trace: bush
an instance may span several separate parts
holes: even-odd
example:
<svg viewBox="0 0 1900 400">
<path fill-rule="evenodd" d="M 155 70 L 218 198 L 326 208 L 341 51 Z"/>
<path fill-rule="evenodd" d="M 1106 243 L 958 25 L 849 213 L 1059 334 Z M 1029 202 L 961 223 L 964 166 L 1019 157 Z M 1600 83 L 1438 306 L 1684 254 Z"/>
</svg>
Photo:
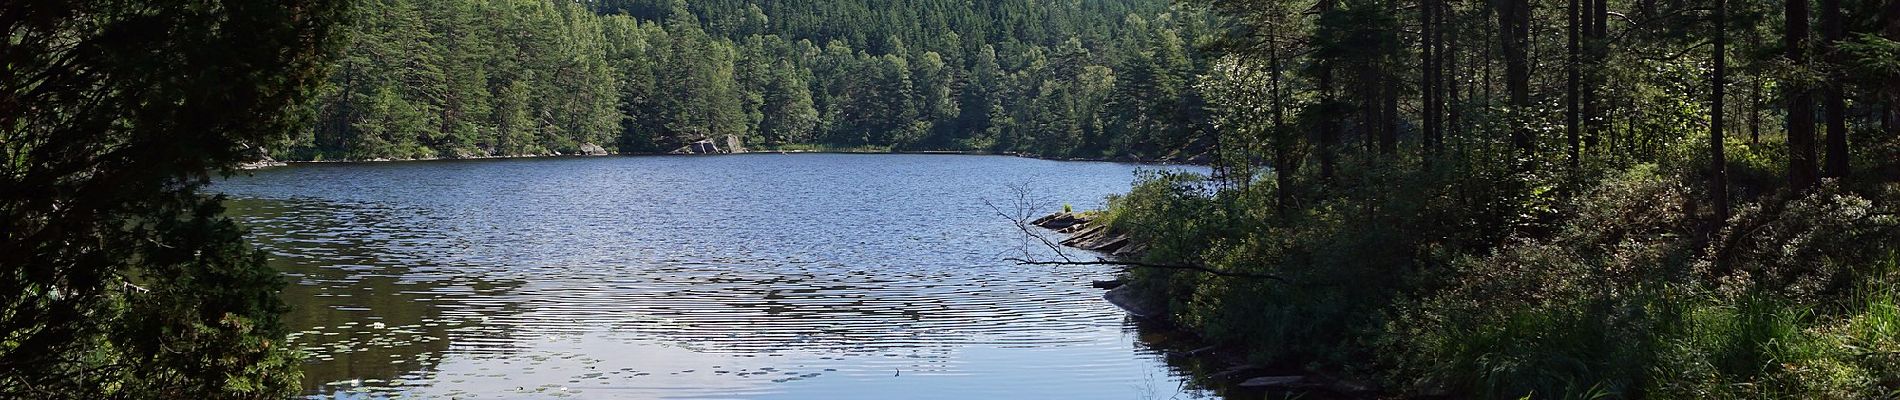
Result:
<svg viewBox="0 0 1900 400">
<path fill-rule="evenodd" d="M 1373 165 L 1343 170 L 1331 183 L 1299 182 L 1298 205 L 1278 213 L 1278 189 L 1266 181 L 1218 189 L 1203 176 L 1148 172 L 1128 195 L 1113 198 L 1104 220 L 1150 245 L 1150 262 L 1190 263 L 1227 271 L 1275 275 L 1278 280 L 1221 277 L 1191 271 L 1138 269 L 1130 273 L 1136 288 L 1167 303 L 1177 323 L 1217 342 L 1248 348 L 1255 362 L 1359 373 L 1395 392 L 1439 392 L 1474 398 L 1598 398 L 1889 397 L 1900 387 L 1900 310 L 1892 285 L 1900 280 L 1895 263 L 1900 221 L 1885 203 L 1830 185 L 1794 199 L 1738 195 L 1735 216 L 1719 227 L 1698 211 L 1708 192 L 1684 182 L 1701 182 L 1689 166 L 1640 165 L 1613 172 L 1596 181 L 1569 174 L 1565 180 L 1522 174 L 1507 160 L 1482 160 L 1421 170 Z M 1732 169 L 1777 176 L 1761 158 L 1739 157 Z"/>
</svg>

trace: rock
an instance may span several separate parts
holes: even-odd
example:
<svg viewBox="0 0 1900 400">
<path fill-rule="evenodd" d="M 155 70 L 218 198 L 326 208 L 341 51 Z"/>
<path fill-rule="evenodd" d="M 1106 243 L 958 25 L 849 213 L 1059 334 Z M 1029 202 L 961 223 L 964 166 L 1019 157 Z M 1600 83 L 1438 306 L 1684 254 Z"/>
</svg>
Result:
<svg viewBox="0 0 1900 400">
<path fill-rule="evenodd" d="M 1100 289 L 1113 289 L 1118 288 L 1126 284 L 1126 281 L 1122 280 L 1109 280 L 1105 281 L 1093 281 L 1091 285 L 1092 287 Z"/>
<path fill-rule="evenodd" d="M 1090 221 L 1074 213 L 1063 212 L 1049 215 L 1038 219 L 1031 222 L 1032 225 L 1048 229 L 1060 231 L 1066 229 L 1076 226 L 1085 224 Z"/>
<path fill-rule="evenodd" d="M 710 140 L 701 140 L 675 150 L 671 154 L 720 154 L 722 152 L 714 142 Z"/>
<path fill-rule="evenodd" d="M 1098 225 L 1084 225 L 1079 228 L 1068 229 L 1066 233 L 1072 236 L 1062 241 L 1062 245 L 1081 248 L 1078 244 L 1096 240 L 1097 238 L 1106 234 L 1106 227 Z"/>
<path fill-rule="evenodd" d="M 1131 243 L 1115 251 L 1110 254 L 1115 257 L 1129 259 L 1139 259 L 1143 257 L 1148 249 L 1147 245 L 1136 243 Z"/>
<path fill-rule="evenodd" d="M 1103 298 L 1109 302 L 1124 310 L 1134 317 L 1146 319 L 1155 319 L 1165 316 L 1164 308 L 1149 301 L 1135 294 L 1131 286 L 1125 285 L 1104 293 Z"/>
<path fill-rule="evenodd" d="M 741 139 L 735 135 L 727 135 L 725 141 L 727 145 L 726 149 L 728 154 L 740 154 L 748 152 L 744 147 Z"/>
<path fill-rule="evenodd" d="M 1249 379 L 1239 384 L 1239 387 L 1261 389 L 1290 389 L 1311 387 L 1303 376 L 1266 376 Z"/>
<path fill-rule="evenodd" d="M 1063 245 L 1088 250 L 1112 253 L 1128 245 L 1130 240 L 1127 235 L 1115 233 L 1103 226 L 1096 225 L 1077 233 L 1070 238 L 1060 243 Z"/>
<path fill-rule="evenodd" d="M 590 143 L 584 143 L 579 148 L 579 154 L 587 156 L 604 156 L 610 153 L 604 148 L 596 144 Z"/>
</svg>

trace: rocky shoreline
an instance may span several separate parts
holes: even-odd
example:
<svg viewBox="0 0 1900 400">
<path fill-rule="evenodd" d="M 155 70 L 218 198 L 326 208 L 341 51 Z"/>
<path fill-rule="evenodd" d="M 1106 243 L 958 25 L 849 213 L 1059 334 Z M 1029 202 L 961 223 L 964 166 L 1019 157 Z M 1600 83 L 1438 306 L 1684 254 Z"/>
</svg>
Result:
<svg viewBox="0 0 1900 400">
<path fill-rule="evenodd" d="M 1298 366 L 1266 366 L 1250 363 L 1244 350 L 1207 343 L 1199 335 L 1175 324 L 1163 302 L 1140 295 L 1126 280 L 1096 281 L 1092 286 L 1106 290 L 1101 297 L 1139 320 L 1144 329 L 1154 330 L 1160 336 L 1169 338 L 1165 346 L 1150 344 L 1162 350 L 1172 364 L 1198 372 L 1197 381 L 1224 394 L 1295 395 L 1305 398 L 1330 399 L 1376 398 L 1376 391 L 1368 385 L 1336 378 Z M 1030 221 L 1032 225 L 1067 235 L 1059 244 L 1068 247 L 1101 253 L 1111 259 L 1139 260 L 1149 248 L 1126 233 L 1099 222 L 1096 212 L 1059 212 Z"/>
</svg>

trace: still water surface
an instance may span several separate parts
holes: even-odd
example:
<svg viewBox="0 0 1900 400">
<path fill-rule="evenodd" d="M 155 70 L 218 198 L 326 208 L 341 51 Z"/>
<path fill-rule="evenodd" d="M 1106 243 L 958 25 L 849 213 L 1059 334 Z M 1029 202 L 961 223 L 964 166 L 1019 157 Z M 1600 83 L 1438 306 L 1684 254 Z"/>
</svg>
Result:
<svg viewBox="0 0 1900 400">
<path fill-rule="evenodd" d="M 214 190 L 231 196 L 230 213 L 253 230 L 252 238 L 290 278 L 292 343 L 307 352 L 305 393 L 315 398 L 752 398 L 763 399 L 1008 398 L 1161 399 L 1205 396 L 1143 340 L 1128 320 L 1087 284 L 1114 275 L 1108 268 L 1019 266 L 1002 260 L 1037 249 L 988 203 L 1016 213 L 1019 186 L 1030 186 L 1036 211 L 1099 207 L 1106 195 L 1127 191 L 1139 166 L 1112 163 L 1060 162 L 993 156 L 774 154 L 712 157 L 646 157 L 305 165 L 267 170 L 217 183 Z"/>
</svg>

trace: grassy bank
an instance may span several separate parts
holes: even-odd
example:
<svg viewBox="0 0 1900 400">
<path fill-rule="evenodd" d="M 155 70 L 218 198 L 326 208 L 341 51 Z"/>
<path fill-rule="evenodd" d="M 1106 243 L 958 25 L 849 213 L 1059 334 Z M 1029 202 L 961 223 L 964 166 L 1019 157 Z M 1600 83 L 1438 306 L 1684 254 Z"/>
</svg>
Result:
<svg viewBox="0 0 1900 400">
<path fill-rule="evenodd" d="M 1226 271 L 1276 275 L 1286 280 L 1234 278 L 1180 270 L 1136 269 L 1128 277 L 1145 295 L 1166 303 L 1176 323 L 1222 344 L 1248 349 L 1254 363 L 1289 365 L 1375 383 L 1387 395 L 1499 398 L 1890 398 L 1900 394 L 1900 217 L 1895 217 L 1900 190 L 1877 172 L 1799 194 L 1772 189 L 1781 173 L 1767 151 L 1735 146 L 1730 167 L 1739 194 L 1732 219 L 1715 220 L 1694 163 L 1706 160 L 1685 146 L 1683 164 L 1598 165 L 1564 173 L 1526 174 L 1514 163 L 1452 158 L 1357 165 L 1326 181 L 1305 175 L 1290 181 L 1285 206 L 1271 174 L 1249 180 L 1216 182 L 1194 174 L 1146 174 L 1129 194 L 1112 199 L 1104 221 L 1152 244 L 1148 261 L 1195 264 Z"/>
</svg>

